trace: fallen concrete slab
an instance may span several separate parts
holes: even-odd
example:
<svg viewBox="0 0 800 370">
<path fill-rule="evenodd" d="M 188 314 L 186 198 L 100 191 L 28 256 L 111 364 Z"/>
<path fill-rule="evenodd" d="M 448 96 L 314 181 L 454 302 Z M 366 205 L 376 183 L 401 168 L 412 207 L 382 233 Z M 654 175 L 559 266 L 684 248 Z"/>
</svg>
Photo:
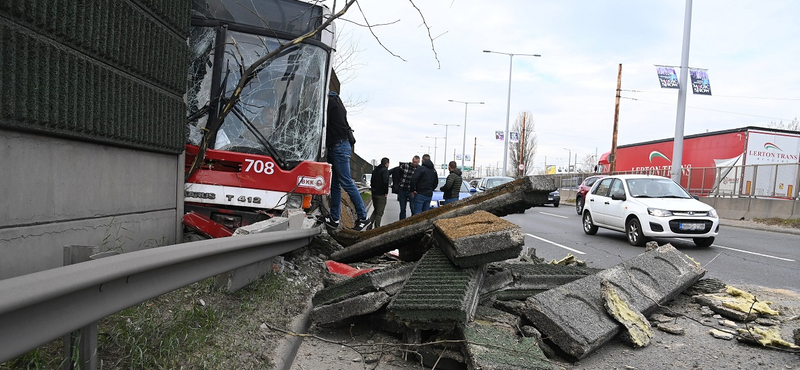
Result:
<svg viewBox="0 0 800 370">
<path fill-rule="evenodd" d="M 486 211 L 478 211 L 468 215 L 434 221 L 433 238 L 451 261 L 458 267 L 471 267 L 518 257 L 524 244 L 524 235 L 520 227 Z"/>
<path fill-rule="evenodd" d="M 358 261 L 396 249 L 401 249 L 418 247 L 426 231 L 430 230 L 436 220 L 468 215 L 481 210 L 500 216 L 518 212 L 545 202 L 548 194 L 556 188 L 553 179 L 543 176 L 531 176 L 511 182 L 447 205 L 442 206 L 372 230 L 361 232 L 343 229 L 334 234 L 334 238 L 341 244 L 349 247 L 331 254 L 332 259 L 339 262 L 349 262 Z"/>
<path fill-rule="evenodd" d="M 407 263 L 403 263 L 395 266 L 372 271 L 340 282 L 325 288 L 316 293 L 312 299 L 313 306 L 319 306 L 333 303 L 369 292 L 389 289 L 388 294 L 393 295 L 394 291 L 392 289 L 393 285 L 405 281 L 411 274 L 415 264 Z"/>
<path fill-rule="evenodd" d="M 506 327 L 494 325 L 484 321 L 475 321 L 459 327 L 465 341 L 464 352 L 467 357 L 469 370 L 542 370 L 555 368 L 547 359 L 541 349 L 537 346 L 535 338 L 521 337 L 517 336 L 514 330 Z"/>
<path fill-rule="evenodd" d="M 311 319 L 314 323 L 322 325 L 339 322 L 349 318 L 355 317 L 372 313 L 377 311 L 388 303 L 391 298 L 387 293 L 380 291 L 378 292 L 372 292 L 343 300 L 332 304 L 315 307 L 311 313 Z"/>
<path fill-rule="evenodd" d="M 442 328 L 452 328 L 457 323 L 464 323 L 472 319 L 477 305 L 478 291 L 482 282 L 485 267 L 475 267 L 463 269 L 456 267 L 452 263 L 439 248 L 433 247 L 419 261 L 400 292 L 395 295 L 387 307 L 388 312 L 397 320 L 412 328 L 423 328 L 427 329 Z"/>
<path fill-rule="evenodd" d="M 577 359 L 581 359 L 608 341 L 620 332 L 620 325 L 605 312 L 600 289 L 600 280 L 605 279 L 611 283 L 618 294 L 625 297 L 631 307 L 646 315 L 653 309 L 669 300 L 701 278 L 705 272 L 701 267 L 687 256 L 668 244 L 642 254 L 611 268 L 536 295 L 527 299 L 524 314 L 545 336 L 567 354 Z"/>
<path fill-rule="evenodd" d="M 531 296 L 568 283 L 598 272 L 602 270 L 583 266 L 569 266 L 517 261 L 504 261 L 489 264 L 484 285 L 481 291 L 481 302 L 512 300 L 524 300 Z"/>
</svg>

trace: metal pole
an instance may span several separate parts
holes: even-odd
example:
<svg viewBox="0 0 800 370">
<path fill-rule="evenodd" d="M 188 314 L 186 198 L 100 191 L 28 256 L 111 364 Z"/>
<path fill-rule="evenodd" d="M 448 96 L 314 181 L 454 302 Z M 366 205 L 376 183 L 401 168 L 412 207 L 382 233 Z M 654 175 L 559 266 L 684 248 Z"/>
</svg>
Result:
<svg viewBox="0 0 800 370">
<path fill-rule="evenodd" d="M 512 72 L 513 62 L 513 58 L 514 54 L 510 54 L 509 77 L 507 107 L 507 112 L 505 128 L 504 135 L 504 142 L 503 165 L 503 171 L 502 176 L 507 176 L 507 162 L 509 134 L 510 107 L 511 91 Z"/>
<path fill-rule="evenodd" d="M 692 0 L 686 0 L 682 51 L 679 82 L 679 91 L 674 144 L 671 176 L 672 180 L 679 184 L 682 176 L 682 162 L 684 131 L 685 112 L 687 88 L 687 82 L 690 46 L 691 22 Z"/>
</svg>

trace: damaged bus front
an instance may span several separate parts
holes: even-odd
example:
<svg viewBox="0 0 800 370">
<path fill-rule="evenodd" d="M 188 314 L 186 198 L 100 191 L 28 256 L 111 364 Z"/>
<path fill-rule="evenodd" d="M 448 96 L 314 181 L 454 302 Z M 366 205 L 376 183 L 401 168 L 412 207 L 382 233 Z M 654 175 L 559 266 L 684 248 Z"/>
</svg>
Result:
<svg viewBox="0 0 800 370">
<path fill-rule="evenodd" d="M 301 42 L 287 48 L 258 66 L 253 73 L 245 77 L 247 82 L 240 91 L 238 86 L 248 67 L 280 46 L 322 25 L 329 11 L 321 6 L 294 0 L 266 0 L 257 2 L 234 0 L 193 0 L 187 99 L 188 109 L 184 225 L 207 237 L 229 236 L 236 228 L 270 218 L 288 209 L 310 208 L 312 197 L 330 194 L 331 165 L 320 161 L 324 148 L 324 111 L 334 37 L 332 26 Z M 238 101 L 232 98 L 240 92 Z M 219 119 L 225 110 L 224 119 Z"/>
</svg>

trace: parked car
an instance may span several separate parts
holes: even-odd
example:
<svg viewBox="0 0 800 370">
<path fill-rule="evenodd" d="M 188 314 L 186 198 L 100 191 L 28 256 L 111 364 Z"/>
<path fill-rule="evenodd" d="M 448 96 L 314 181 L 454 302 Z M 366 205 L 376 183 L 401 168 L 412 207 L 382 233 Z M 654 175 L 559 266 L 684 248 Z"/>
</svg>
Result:
<svg viewBox="0 0 800 370">
<path fill-rule="evenodd" d="M 639 175 L 615 175 L 600 179 L 586 196 L 586 201 L 582 216 L 583 229 L 586 234 L 593 235 L 597 233 L 599 227 L 624 232 L 630 244 L 636 246 L 644 245 L 647 238 L 662 237 L 675 237 L 692 238 L 697 247 L 707 247 L 712 244 L 719 231 L 719 218 L 714 208 L 694 198 L 682 187 L 669 178 L 659 176 Z"/>
<path fill-rule="evenodd" d="M 436 189 L 433 193 L 430 205 L 431 208 L 435 208 L 443 205 L 444 200 L 443 197 L 443 192 L 438 190 L 446 184 L 446 177 L 440 176 L 438 179 L 438 183 Z M 466 198 L 470 196 L 476 192 L 475 188 L 471 188 L 467 182 L 462 181 L 462 185 L 459 194 L 459 200 Z"/>
<path fill-rule="evenodd" d="M 558 190 L 555 191 L 551 192 L 550 192 L 548 196 L 548 201 L 544 204 L 551 204 L 555 207 L 559 207 L 560 201 L 560 194 Z"/>
<path fill-rule="evenodd" d="M 481 178 L 477 178 L 469 181 L 469 184 L 470 188 L 474 188 L 477 189 L 477 187 L 481 180 Z"/>
<path fill-rule="evenodd" d="M 584 179 L 582 183 L 579 186 L 576 195 L 576 211 L 578 215 L 581 215 L 584 207 L 584 203 L 586 198 L 586 195 L 597 180 L 601 178 L 606 177 L 606 175 L 593 175 L 595 176 L 590 176 Z"/>
<path fill-rule="evenodd" d="M 485 177 L 481 179 L 476 188 L 478 192 L 482 192 L 497 186 L 502 185 L 506 183 L 514 181 L 514 179 L 510 177 L 500 176 L 493 176 L 491 177 Z"/>
</svg>

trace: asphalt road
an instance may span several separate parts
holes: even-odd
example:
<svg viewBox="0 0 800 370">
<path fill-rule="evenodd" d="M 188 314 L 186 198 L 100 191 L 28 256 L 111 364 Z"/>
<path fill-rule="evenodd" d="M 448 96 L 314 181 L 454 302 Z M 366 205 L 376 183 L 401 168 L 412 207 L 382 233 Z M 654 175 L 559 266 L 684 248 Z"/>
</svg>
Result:
<svg viewBox="0 0 800 370">
<path fill-rule="evenodd" d="M 719 235 L 711 247 L 703 248 L 696 247 L 690 239 L 656 239 L 660 246 L 668 242 L 700 263 L 707 271 L 705 277 L 717 278 L 728 284 L 751 284 L 773 288 L 789 289 L 800 293 L 800 235 L 722 225 Z M 624 233 L 601 229 L 594 237 L 583 233 L 580 217 L 568 203 L 559 207 L 545 206 L 528 209 L 524 214 L 509 215 L 503 218 L 520 226 L 526 235 L 525 246 L 535 248 L 537 256 L 547 260 L 560 259 L 571 253 L 591 267 L 608 268 L 643 252 L 645 248 L 628 245 Z M 394 194 L 389 194 L 388 204 L 382 221 L 384 225 L 399 220 L 399 207 Z"/>
</svg>

